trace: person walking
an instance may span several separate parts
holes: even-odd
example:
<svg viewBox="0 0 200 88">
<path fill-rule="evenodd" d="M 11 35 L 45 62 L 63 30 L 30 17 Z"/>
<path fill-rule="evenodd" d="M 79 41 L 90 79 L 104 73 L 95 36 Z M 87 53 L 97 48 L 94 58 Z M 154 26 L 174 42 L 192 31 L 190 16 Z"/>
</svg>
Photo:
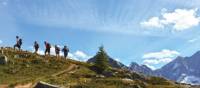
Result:
<svg viewBox="0 0 200 88">
<path fill-rule="evenodd" d="M 62 52 L 64 53 L 64 57 L 67 58 L 69 50 L 66 45 L 65 47 L 64 45 L 64 49 L 63 47 Z"/>
<path fill-rule="evenodd" d="M 59 58 L 60 56 L 60 48 L 56 45 L 55 44 L 55 49 L 56 57 Z"/>
<path fill-rule="evenodd" d="M 19 40 L 19 36 L 16 36 L 16 44 L 14 46 L 14 51 L 15 49 L 18 45 Z"/>
<path fill-rule="evenodd" d="M 34 49 L 35 49 L 34 53 L 37 54 L 39 47 L 39 45 L 36 40 L 34 43 Z"/>
<path fill-rule="evenodd" d="M 45 41 L 44 43 L 45 45 L 45 49 L 46 47 L 45 52 L 45 57 L 47 54 L 50 55 L 50 51 L 51 47 L 50 43 L 49 43 Z"/>
<path fill-rule="evenodd" d="M 22 40 L 23 39 L 19 38 L 19 36 L 16 36 L 16 44 L 14 46 L 14 51 L 16 47 L 20 50 L 21 50 Z"/>
</svg>

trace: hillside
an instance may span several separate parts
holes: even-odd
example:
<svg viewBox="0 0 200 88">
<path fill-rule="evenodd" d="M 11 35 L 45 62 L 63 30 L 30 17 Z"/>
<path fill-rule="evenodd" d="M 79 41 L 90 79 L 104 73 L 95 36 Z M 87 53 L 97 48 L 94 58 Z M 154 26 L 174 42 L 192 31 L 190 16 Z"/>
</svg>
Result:
<svg viewBox="0 0 200 88">
<path fill-rule="evenodd" d="M 93 64 L 90 64 L 73 60 L 71 59 L 56 58 L 55 56 L 45 56 L 33 54 L 31 52 L 25 51 L 15 51 L 11 48 L 2 48 L 0 56 L 6 56 L 8 60 L 9 61 L 5 61 L 1 58 L 0 62 L 6 62 L 4 63 L 0 63 L 0 88 L 21 88 L 25 86 L 27 88 L 31 88 L 35 86 L 38 82 L 44 82 L 53 85 L 57 86 L 59 88 L 114 88 L 187 88 L 190 86 L 188 85 L 179 84 L 159 77 L 154 77 L 146 76 L 132 72 L 130 72 L 127 70 L 114 68 L 110 68 L 110 70 L 104 74 L 98 74 L 93 70 L 91 70 Z M 2 51 L 3 49 L 3 53 L 2 55 Z"/>
</svg>

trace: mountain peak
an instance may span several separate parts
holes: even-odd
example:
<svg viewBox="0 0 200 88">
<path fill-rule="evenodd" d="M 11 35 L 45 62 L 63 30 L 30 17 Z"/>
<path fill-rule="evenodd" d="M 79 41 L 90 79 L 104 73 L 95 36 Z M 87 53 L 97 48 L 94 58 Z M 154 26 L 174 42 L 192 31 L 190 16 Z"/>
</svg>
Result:
<svg viewBox="0 0 200 88">
<path fill-rule="evenodd" d="M 109 57 L 108 60 L 111 67 L 116 68 L 123 68 L 127 69 L 128 67 L 120 62 L 117 61 L 109 56 L 107 57 Z M 94 57 L 87 60 L 89 61 L 86 62 L 93 63 L 96 61 L 96 58 Z"/>
<path fill-rule="evenodd" d="M 142 73 L 148 75 L 153 75 L 153 72 L 150 68 L 145 65 L 140 65 L 135 62 L 132 62 L 130 65 L 129 69 L 130 71 Z"/>
<path fill-rule="evenodd" d="M 150 68 L 149 67 L 145 65 L 141 65 L 141 67 L 148 69 L 152 69 Z"/>
<path fill-rule="evenodd" d="M 184 79 L 185 80 L 184 83 L 196 84 L 196 82 L 198 82 L 197 84 L 200 84 L 200 81 L 194 81 L 193 82 L 193 78 L 200 78 L 200 73 L 199 75 L 200 70 L 198 69 L 200 69 L 199 65 L 200 59 L 200 51 L 197 51 L 196 53 L 189 57 L 183 57 L 179 56 L 175 59 L 169 63 L 165 65 L 160 69 L 157 70 L 158 73 L 162 75 L 162 76 L 171 80 L 172 80 L 176 81 L 181 82 L 180 79 Z M 187 76 L 183 76 L 183 74 L 185 75 Z"/>
<path fill-rule="evenodd" d="M 138 66 L 140 65 L 135 62 L 131 62 L 130 67 L 134 66 Z"/>
<path fill-rule="evenodd" d="M 196 53 L 191 56 L 192 57 L 200 57 L 200 51 L 197 51 Z"/>
</svg>

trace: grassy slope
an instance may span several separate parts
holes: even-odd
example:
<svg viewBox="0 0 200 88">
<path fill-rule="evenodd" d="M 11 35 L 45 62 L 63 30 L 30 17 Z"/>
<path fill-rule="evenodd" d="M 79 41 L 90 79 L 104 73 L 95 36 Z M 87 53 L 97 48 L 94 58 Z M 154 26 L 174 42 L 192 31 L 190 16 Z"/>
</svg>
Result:
<svg viewBox="0 0 200 88">
<path fill-rule="evenodd" d="M 89 64 L 68 59 L 68 60 L 61 59 L 57 59 L 53 56 L 49 57 L 46 57 L 38 55 L 33 54 L 29 52 L 21 51 L 22 52 L 16 51 L 18 52 L 11 50 L 13 49 L 6 49 L 8 50 L 4 50 L 4 54 L 9 58 L 9 60 L 8 64 L 4 65 L 0 65 L 0 84 L 4 84 L 13 85 L 19 84 L 34 83 L 39 81 L 43 81 L 47 82 L 51 84 L 60 85 L 64 87 L 68 87 L 69 86 L 72 88 L 103 88 L 133 88 L 139 86 L 143 88 L 176 88 L 180 87 L 179 85 L 169 81 L 162 78 L 154 77 L 145 77 L 141 75 L 135 73 L 131 73 L 127 71 L 119 69 L 112 69 L 113 73 L 116 73 L 115 76 L 111 77 L 100 78 L 96 77 L 98 75 L 92 70 L 90 70 L 91 64 Z M 54 74 L 62 71 L 67 69 L 71 64 L 75 64 L 79 68 L 75 68 L 71 71 L 55 76 L 51 76 Z M 133 79 L 131 80 L 121 80 L 125 78 Z"/>
</svg>

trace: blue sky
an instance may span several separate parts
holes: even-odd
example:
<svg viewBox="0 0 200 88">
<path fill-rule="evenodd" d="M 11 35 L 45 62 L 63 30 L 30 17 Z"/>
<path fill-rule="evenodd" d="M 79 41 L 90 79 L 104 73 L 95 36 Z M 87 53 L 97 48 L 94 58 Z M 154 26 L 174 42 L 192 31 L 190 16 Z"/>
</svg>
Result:
<svg viewBox="0 0 200 88">
<path fill-rule="evenodd" d="M 33 41 L 37 40 L 40 44 L 42 53 L 43 47 L 43 42 L 46 40 L 53 44 L 51 45 L 57 44 L 61 46 L 66 45 L 70 46 L 70 56 L 78 59 L 85 60 L 96 53 L 100 45 L 104 45 L 106 50 L 109 55 L 127 65 L 128 65 L 132 62 L 136 62 L 140 64 L 145 64 L 154 69 L 159 68 L 172 60 L 179 55 L 184 56 L 189 56 L 191 55 L 200 49 L 200 25 L 200 2 L 196 0 L 129 0 L 0 0 L 0 46 L 12 46 L 15 42 L 15 36 L 18 35 L 24 39 L 23 49 L 32 50 Z"/>
</svg>

